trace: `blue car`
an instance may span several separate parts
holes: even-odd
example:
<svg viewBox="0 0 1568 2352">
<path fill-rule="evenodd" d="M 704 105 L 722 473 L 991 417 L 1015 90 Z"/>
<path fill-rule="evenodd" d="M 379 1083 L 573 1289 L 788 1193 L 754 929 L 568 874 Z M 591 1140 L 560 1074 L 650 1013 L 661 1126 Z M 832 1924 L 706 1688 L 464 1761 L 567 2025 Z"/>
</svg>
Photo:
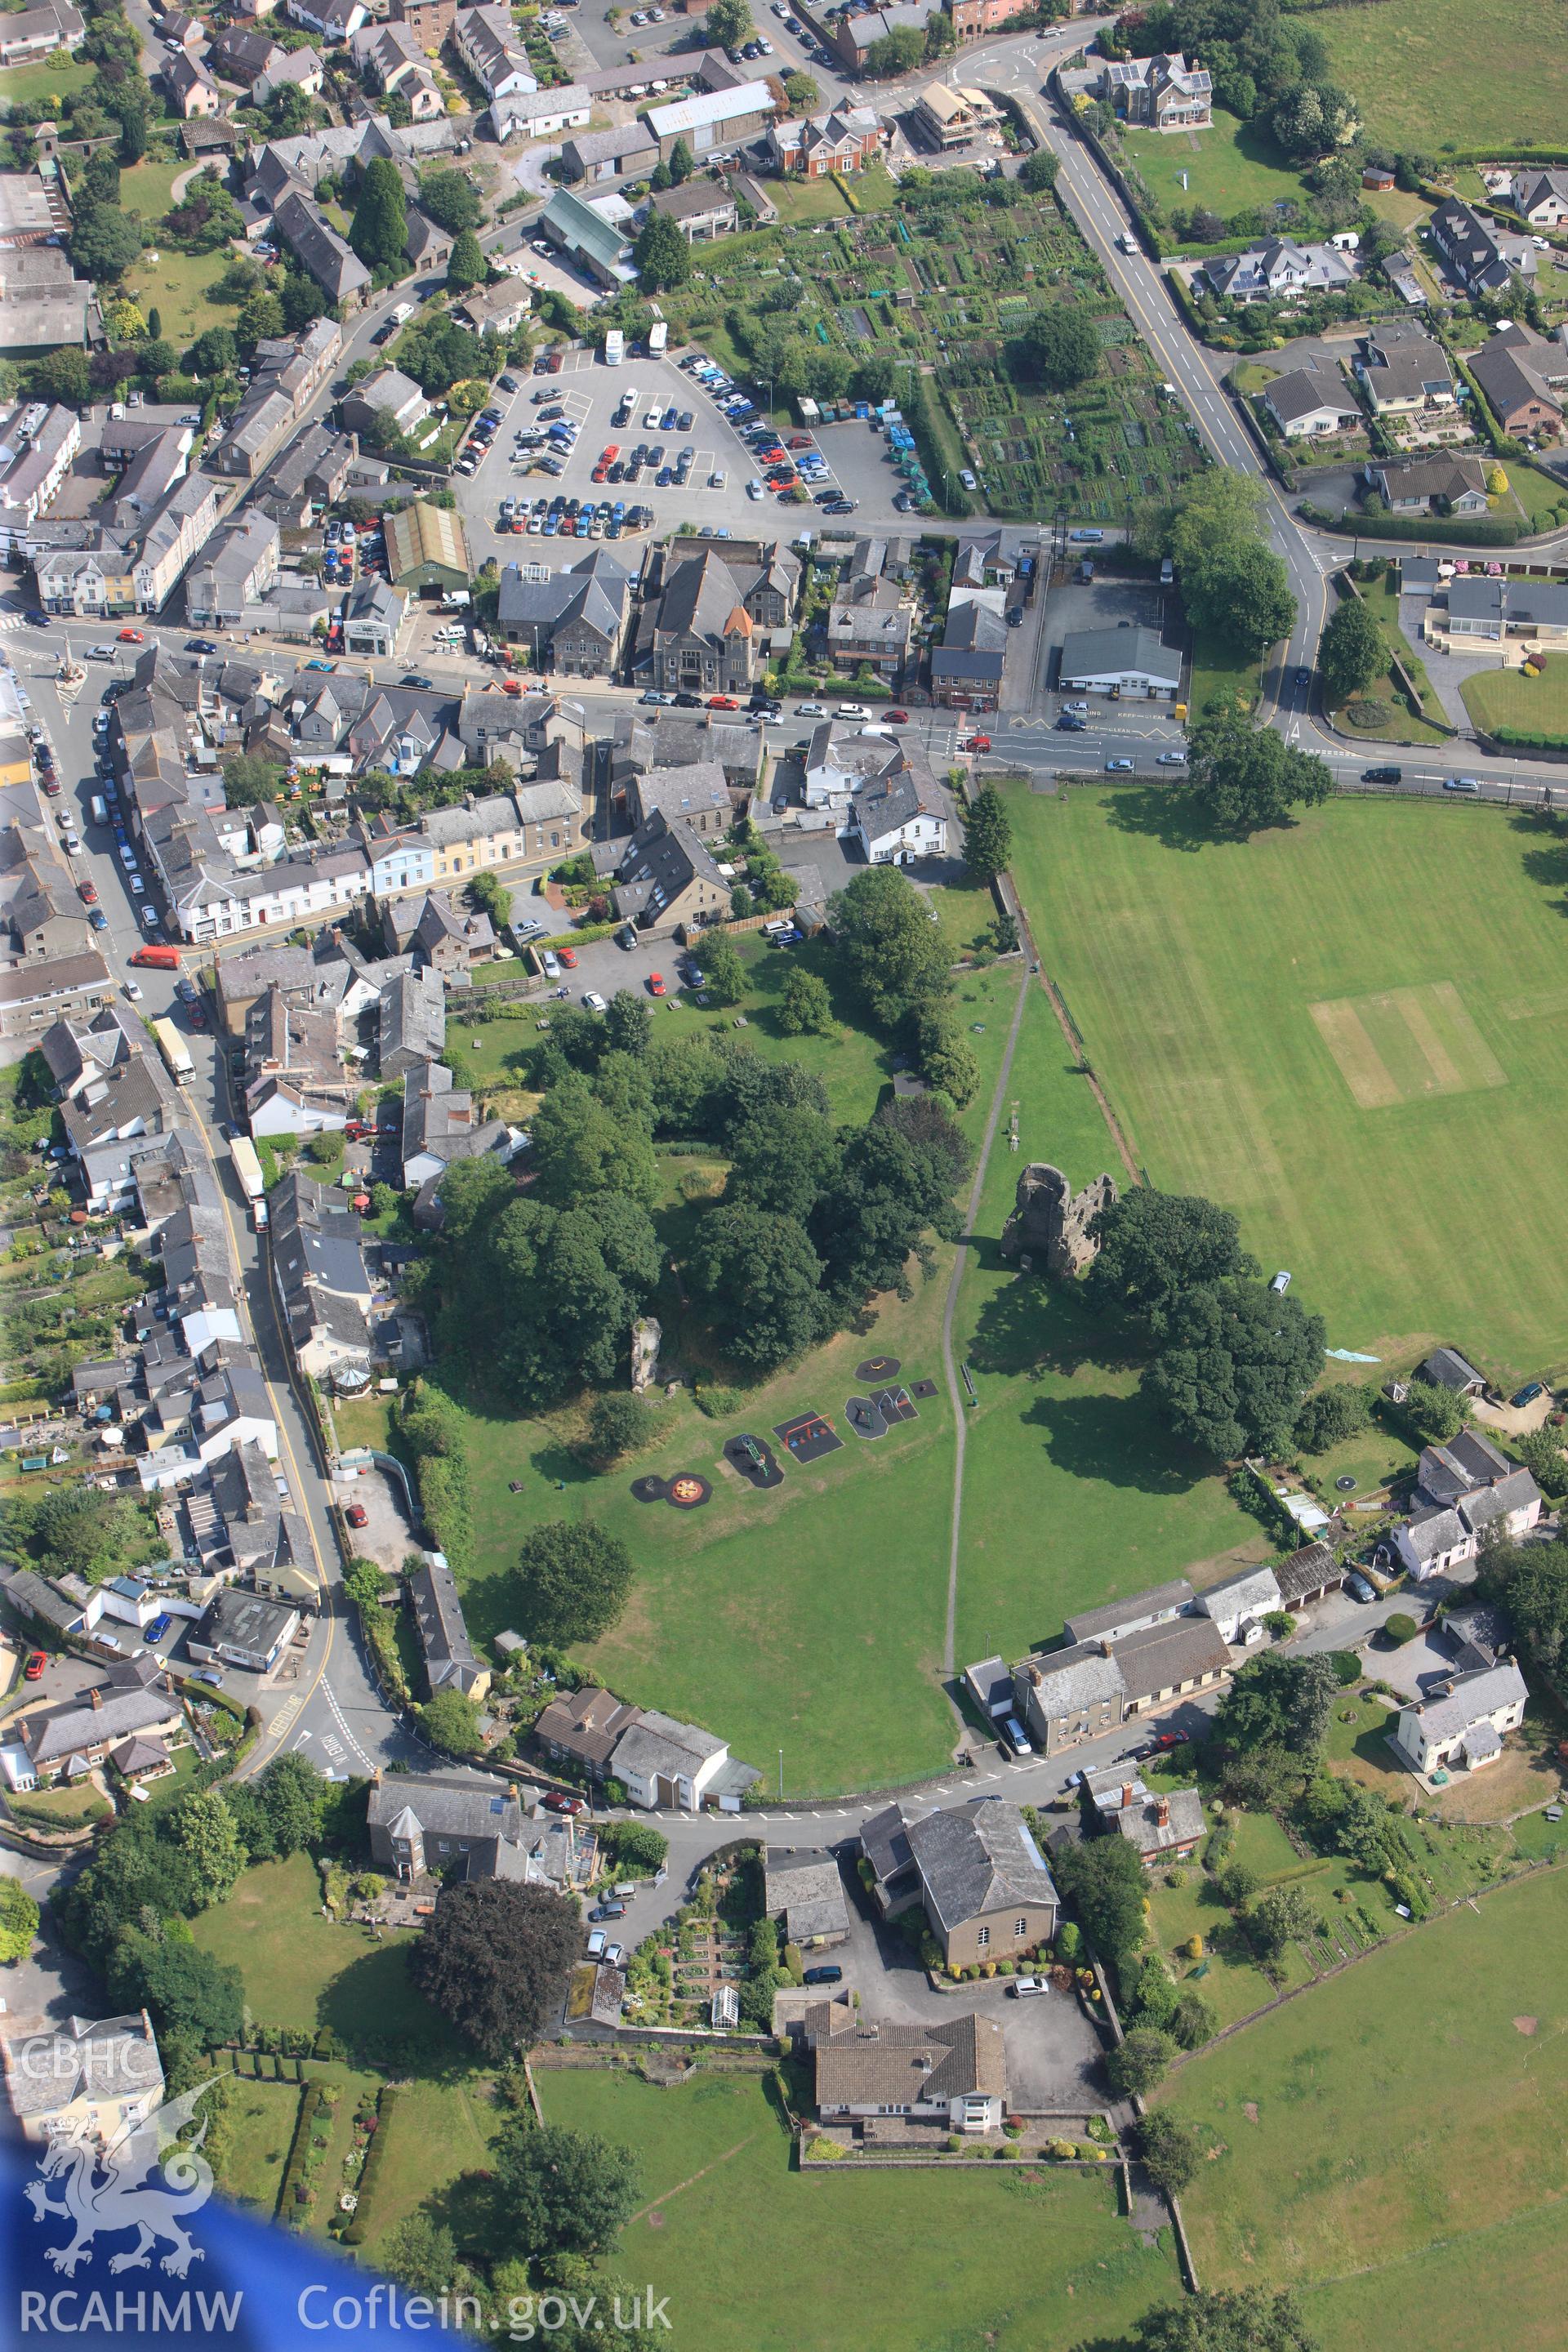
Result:
<svg viewBox="0 0 1568 2352">
<path fill-rule="evenodd" d="M 167 1634 L 173 1621 L 168 1612 L 160 1612 L 145 1630 L 144 1640 L 148 1646 L 153 1646 Z"/>
<path fill-rule="evenodd" d="M 95 930 L 102 930 L 108 929 L 108 918 L 101 908 L 94 908 L 89 911 L 89 919 L 91 926 Z"/>
</svg>

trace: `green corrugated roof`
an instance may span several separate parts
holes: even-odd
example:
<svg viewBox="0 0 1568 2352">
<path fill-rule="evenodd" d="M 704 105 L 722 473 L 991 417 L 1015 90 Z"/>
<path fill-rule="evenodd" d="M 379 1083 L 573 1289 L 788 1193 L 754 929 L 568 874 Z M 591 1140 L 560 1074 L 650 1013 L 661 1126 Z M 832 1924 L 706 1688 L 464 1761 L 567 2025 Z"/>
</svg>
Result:
<svg viewBox="0 0 1568 2352">
<path fill-rule="evenodd" d="M 629 240 L 590 205 L 567 191 L 559 191 L 552 197 L 542 218 L 546 230 L 557 234 L 565 244 L 589 251 L 605 268 L 614 269 L 622 262 Z"/>
</svg>

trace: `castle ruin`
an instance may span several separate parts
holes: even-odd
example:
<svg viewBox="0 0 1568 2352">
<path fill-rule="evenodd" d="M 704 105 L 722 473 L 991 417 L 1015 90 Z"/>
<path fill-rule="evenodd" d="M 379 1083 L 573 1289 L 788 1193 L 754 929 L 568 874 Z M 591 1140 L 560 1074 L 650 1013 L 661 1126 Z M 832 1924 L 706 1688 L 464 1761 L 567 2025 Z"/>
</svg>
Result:
<svg viewBox="0 0 1568 2352">
<path fill-rule="evenodd" d="M 1096 1217 L 1118 1200 L 1117 1188 L 1110 1174 L 1102 1173 L 1075 1196 L 1064 1173 L 1050 1164 L 1036 1162 L 1025 1167 L 1017 1182 L 1015 1209 L 1005 1225 L 1001 1246 L 1004 1258 L 1016 1258 L 1058 1280 L 1081 1276 L 1098 1255 L 1100 1244 L 1089 1230 Z"/>
</svg>

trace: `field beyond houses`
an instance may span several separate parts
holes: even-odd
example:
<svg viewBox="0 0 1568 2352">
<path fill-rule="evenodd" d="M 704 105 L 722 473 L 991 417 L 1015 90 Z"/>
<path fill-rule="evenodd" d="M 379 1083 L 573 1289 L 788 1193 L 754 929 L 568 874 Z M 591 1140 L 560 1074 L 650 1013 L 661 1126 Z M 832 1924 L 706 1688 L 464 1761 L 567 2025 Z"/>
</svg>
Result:
<svg viewBox="0 0 1568 2352">
<path fill-rule="evenodd" d="M 1448 150 L 1479 150 L 1507 159 L 1531 146 L 1561 147 L 1568 117 L 1568 26 L 1553 0 L 1382 0 L 1377 6 L 1316 11 L 1311 27 L 1327 47 L 1334 81 L 1356 95 L 1364 111 L 1366 131 L 1375 140 L 1441 158 Z"/>
<path fill-rule="evenodd" d="M 1432 1340 L 1457 1343 L 1506 1386 L 1568 1364 L 1568 1265 L 1534 1240 L 1568 1145 L 1568 834 L 1530 812 L 1342 798 L 1243 845 L 1188 832 L 1184 795 L 1164 788 L 1047 796 L 1013 793 L 1016 875 L 1047 966 L 1058 979 L 1140 1161 L 1159 1187 L 1202 1193 L 1238 1212 L 1245 1241 L 1269 1271 L 1289 1269 L 1305 1305 L 1328 1318 L 1328 1343 L 1388 1361 L 1409 1359 Z"/>
</svg>

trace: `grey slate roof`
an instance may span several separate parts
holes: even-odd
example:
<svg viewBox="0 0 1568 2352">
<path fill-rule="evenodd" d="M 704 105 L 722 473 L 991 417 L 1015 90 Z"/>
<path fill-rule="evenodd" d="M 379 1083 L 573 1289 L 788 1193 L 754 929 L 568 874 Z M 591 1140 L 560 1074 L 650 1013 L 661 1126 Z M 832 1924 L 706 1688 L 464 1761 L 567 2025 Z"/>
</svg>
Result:
<svg viewBox="0 0 1568 2352">
<path fill-rule="evenodd" d="M 1181 1616 L 1129 1634 L 1117 1644 L 1117 1658 L 1130 1702 L 1206 1675 L 1228 1670 L 1230 1653 L 1214 1622 L 1205 1617 Z"/>
<path fill-rule="evenodd" d="M 886 2021 L 858 2022 L 847 2011 L 847 2026 L 814 2039 L 816 2101 L 819 2108 L 942 2105 L 973 2093 L 1005 2100 L 1007 2082 L 1003 2032 L 998 2021 L 971 2012 L 934 2025 Z"/>
<path fill-rule="evenodd" d="M 1456 1677 L 1450 1695 L 1402 1711 L 1418 1717 L 1423 1734 L 1429 1744 L 1463 1735 L 1471 1726 L 1502 1707 L 1528 1698 L 1528 1687 L 1518 1666 L 1510 1661 Z"/>
<path fill-rule="evenodd" d="M 910 1825 L 907 1833 L 910 1849 L 930 1902 L 942 1927 L 949 1930 L 971 1919 L 1020 1902 L 1055 1906 L 1058 1897 L 1052 1878 L 1017 1806 L 1003 1799 L 975 1799 L 966 1804 L 932 1813 Z"/>
<path fill-rule="evenodd" d="M 847 1933 L 848 1916 L 843 1884 L 837 1860 L 818 1851 L 799 1853 L 771 1849 L 764 1853 L 764 1910 L 769 1916 L 784 1916 L 787 1939 L 798 1945 L 816 1937 L 841 1937 Z"/>
<path fill-rule="evenodd" d="M 1142 1618 L 1148 1618 L 1162 1612 L 1186 1609 L 1194 1599 L 1194 1588 L 1186 1578 L 1177 1578 L 1148 1590 L 1080 1612 L 1065 1621 L 1064 1632 L 1070 1643 L 1088 1643 Z"/>
<path fill-rule="evenodd" d="M 418 1633 L 432 1691 L 453 1685 L 466 1694 L 485 1671 L 471 1648 L 454 1575 L 444 1560 L 427 1556 L 408 1580 Z"/>
<path fill-rule="evenodd" d="M 118 2102 L 163 2086 L 163 2070 L 151 2026 L 143 2011 L 92 2021 L 73 2016 L 66 2026 L 51 2029 L 47 2065 L 41 2067 L 18 2059 L 9 2040 L 3 2048 L 7 2095 L 14 2112 L 24 2120 L 56 2115 L 79 2098 Z"/>
<path fill-rule="evenodd" d="M 26 1719 L 23 1730 L 24 1742 L 35 1766 L 51 1766 L 81 1751 L 150 1728 L 179 1714 L 179 1701 L 166 1689 L 128 1689 L 110 1693 L 98 1707 L 79 1698 Z"/>
<path fill-rule="evenodd" d="M 1126 1683 L 1116 1660 L 1098 1640 L 1029 1658 L 1016 1670 L 1016 1689 L 1032 1688 L 1035 1705 L 1043 1717 L 1068 1716 L 1126 1696 Z"/>
</svg>

